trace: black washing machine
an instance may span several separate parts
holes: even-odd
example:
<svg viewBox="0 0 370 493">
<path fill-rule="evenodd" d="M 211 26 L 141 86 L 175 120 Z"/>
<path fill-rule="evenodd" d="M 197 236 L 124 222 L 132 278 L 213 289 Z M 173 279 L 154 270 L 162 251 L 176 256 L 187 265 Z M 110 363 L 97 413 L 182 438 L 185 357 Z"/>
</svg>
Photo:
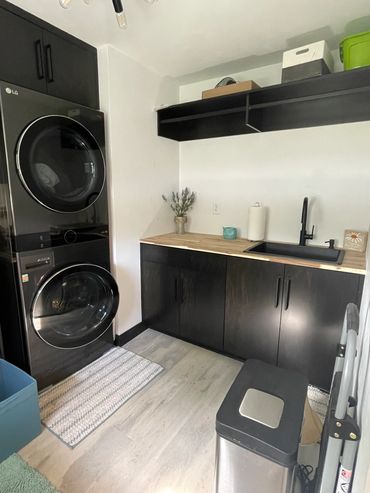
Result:
<svg viewBox="0 0 370 493">
<path fill-rule="evenodd" d="M 14 240 L 14 250 L 19 251 L 50 247 L 52 243 L 52 236 L 68 226 L 73 227 L 89 227 L 91 232 L 96 227 L 98 231 L 107 229 L 108 219 L 104 138 L 104 117 L 103 113 L 60 99 L 0 81 L 0 104 L 1 120 L 0 151 L 0 205 L 2 217 L 9 227 L 9 234 Z"/>
<path fill-rule="evenodd" d="M 109 271 L 109 247 L 107 238 L 85 242 L 63 245 L 48 249 L 17 253 L 16 258 L 16 283 L 18 287 L 20 313 L 28 371 L 36 378 L 40 389 L 60 381 L 97 358 L 113 346 L 112 322 L 118 307 L 119 297 L 117 285 Z M 18 323 L 15 316 L 9 323 L 14 326 Z"/>
</svg>

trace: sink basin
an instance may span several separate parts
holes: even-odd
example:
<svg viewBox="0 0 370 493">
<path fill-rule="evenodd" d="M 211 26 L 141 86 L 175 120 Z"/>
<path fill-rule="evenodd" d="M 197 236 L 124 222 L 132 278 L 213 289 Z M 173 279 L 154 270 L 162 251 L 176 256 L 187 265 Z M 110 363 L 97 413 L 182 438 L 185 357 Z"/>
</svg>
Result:
<svg viewBox="0 0 370 493">
<path fill-rule="evenodd" d="M 263 242 L 250 249 L 245 250 L 245 252 L 249 252 L 297 258 L 314 261 L 330 262 L 338 264 L 342 263 L 345 251 L 341 250 L 321 247 L 311 246 L 302 246 L 294 244 L 288 244 L 269 242 Z"/>
</svg>

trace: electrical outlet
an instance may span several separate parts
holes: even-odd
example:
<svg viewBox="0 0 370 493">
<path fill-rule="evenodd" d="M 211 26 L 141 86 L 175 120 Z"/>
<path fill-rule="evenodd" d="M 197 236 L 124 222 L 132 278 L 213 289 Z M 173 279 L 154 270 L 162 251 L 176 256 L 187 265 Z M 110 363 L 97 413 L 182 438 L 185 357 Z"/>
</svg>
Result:
<svg viewBox="0 0 370 493">
<path fill-rule="evenodd" d="M 218 202 L 213 202 L 212 207 L 212 214 L 215 215 L 220 215 L 220 211 Z"/>
</svg>

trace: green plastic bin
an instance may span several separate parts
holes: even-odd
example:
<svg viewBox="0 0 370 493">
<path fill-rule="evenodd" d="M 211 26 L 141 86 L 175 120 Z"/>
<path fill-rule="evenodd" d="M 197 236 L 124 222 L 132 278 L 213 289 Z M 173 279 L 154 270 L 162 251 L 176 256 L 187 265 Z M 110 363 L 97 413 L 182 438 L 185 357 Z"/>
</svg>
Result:
<svg viewBox="0 0 370 493">
<path fill-rule="evenodd" d="M 345 70 L 349 70 L 370 65 L 370 31 L 365 32 L 361 33 L 355 35 L 344 38 L 340 44 L 340 53 L 341 61 L 343 62 Z"/>
<path fill-rule="evenodd" d="M 40 413 L 39 409 L 37 385 L 36 381 L 29 375 L 15 366 L 0 358 L 0 463 L 9 456 L 23 447 L 38 435 L 41 431 Z"/>
</svg>

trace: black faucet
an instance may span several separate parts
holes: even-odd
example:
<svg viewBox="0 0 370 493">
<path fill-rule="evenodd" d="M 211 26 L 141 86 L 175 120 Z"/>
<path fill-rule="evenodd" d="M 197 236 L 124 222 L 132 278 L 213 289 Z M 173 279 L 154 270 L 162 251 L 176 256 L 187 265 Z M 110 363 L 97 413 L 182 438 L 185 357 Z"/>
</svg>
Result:
<svg viewBox="0 0 370 493">
<path fill-rule="evenodd" d="M 302 228 L 301 226 L 299 245 L 301 246 L 305 246 L 306 244 L 306 240 L 310 240 L 313 239 L 314 233 L 314 227 L 313 225 L 311 234 L 307 233 L 306 229 L 307 223 L 308 197 L 305 197 L 303 203 L 301 220 Z"/>
</svg>

